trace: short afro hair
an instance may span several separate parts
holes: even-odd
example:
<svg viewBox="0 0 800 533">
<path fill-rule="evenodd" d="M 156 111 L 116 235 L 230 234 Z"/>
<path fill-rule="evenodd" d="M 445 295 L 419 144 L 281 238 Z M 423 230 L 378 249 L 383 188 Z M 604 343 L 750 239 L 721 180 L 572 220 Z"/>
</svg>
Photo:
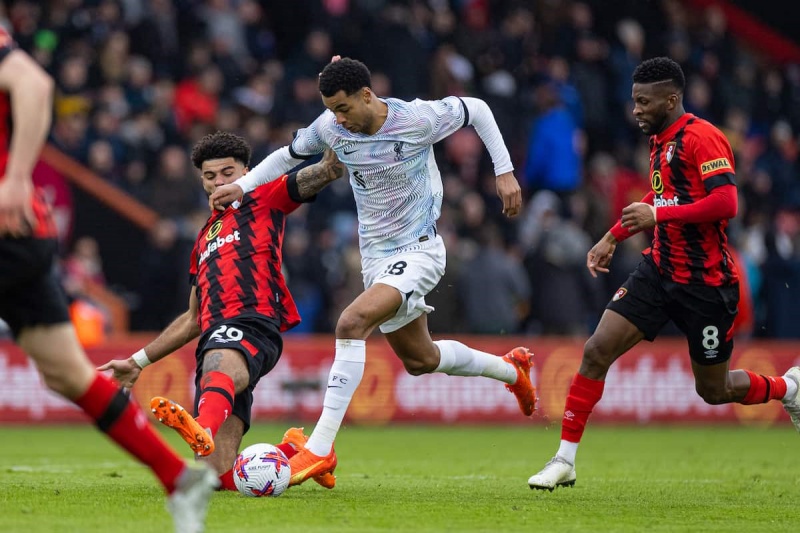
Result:
<svg viewBox="0 0 800 533">
<path fill-rule="evenodd" d="M 344 91 L 347 96 L 351 95 L 365 87 L 371 88 L 371 75 L 369 70 L 363 62 L 349 58 L 342 58 L 342 59 L 329 63 L 322 71 L 319 77 L 319 89 L 322 95 L 326 97 L 331 97 L 340 91 Z"/>
<path fill-rule="evenodd" d="M 683 92 L 685 85 L 685 76 L 679 64 L 673 60 L 667 57 L 657 57 L 643 61 L 637 66 L 632 76 L 633 82 L 645 84 L 670 81 L 679 91 Z"/>
<path fill-rule="evenodd" d="M 201 169 L 203 162 L 213 159 L 220 159 L 231 157 L 245 166 L 249 165 L 251 154 L 251 148 L 245 139 L 232 133 L 218 131 L 205 136 L 195 144 L 191 154 L 192 163 L 197 169 Z"/>
</svg>

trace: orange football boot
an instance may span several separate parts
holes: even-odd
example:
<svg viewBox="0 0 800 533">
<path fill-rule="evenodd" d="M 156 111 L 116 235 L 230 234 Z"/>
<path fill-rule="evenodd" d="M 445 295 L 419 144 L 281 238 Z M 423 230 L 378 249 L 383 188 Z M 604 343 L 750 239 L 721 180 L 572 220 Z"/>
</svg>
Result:
<svg viewBox="0 0 800 533">
<path fill-rule="evenodd" d="M 153 397 L 150 404 L 151 410 L 158 421 L 167 426 L 175 429 L 197 455 L 202 456 L 210 455 L 214 451 L 215 447 L 212 437 L 182 406 L 164 397 Z"/>
<path fill-rule="evenodd" d="M 502 358 L 513 365 L 517 373 L 517 381 L 513 384 L 505 384 L 506 389 L 511 392 L 516 396 L 519 406 L 525 416 L 531 416 L 537 407 L 536 389 L 532 384 L 530 377 L 530 370 L 533 364 L 533 356 L 526 347 L 516 347 Z"/>
<path fill-rule="evenodd" d="M 324 457 L 317 456 L 304 447 L 290 459 L 291 473 L 290 486 L 298 485 L 312 478 L 328 473 L 332 473 L 336 467 L 338 462 L 335 452 L 332 448 L 330 453 Z"/>
<path fill-rule="evenodd" d="M 305 449 L 305 444 L 309 437 L 303 433 L 303 427 L 300 428 L 290 428 L 285 433 L 281 444 L 287 443 L 291 445 L 299 452 Z M 335 488 L 336 478 L 331 468 L 331 471 L 315 476 L 312 479 L 324 488 L 331 489 Z"/>
</svg>

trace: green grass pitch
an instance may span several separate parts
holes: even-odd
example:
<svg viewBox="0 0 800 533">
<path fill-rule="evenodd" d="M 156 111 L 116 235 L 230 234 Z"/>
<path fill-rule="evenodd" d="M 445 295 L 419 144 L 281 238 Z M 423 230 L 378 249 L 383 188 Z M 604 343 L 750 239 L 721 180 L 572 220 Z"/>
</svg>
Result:
<svg viewBox="0 0 800 533">
<path fill-rule="evenodd" d="M 551 492 L 529 490 L 526 479 L 541 468 L 558 447 L 558 428 L 404 426 L 343 428 L 337 443 L 339 462 L 337 487 L 330 492 L 310 482 L 285 492 L 280 498 L 249 499 L 234 493 L 217 493 L 212 500 L 207 532 L 272 532 L 485 531 L 609 532 L 614 531 L 683 532 L 771 532 L 797 530 L 799 436 L 788 424 L 772 429 L 736 427 L 589 427 L 578 455 L 577 486 Z M 164 533 L 172 529 L 160 489 L 151 474 L 87 426 L 53 427 L 4 427 L 0 429 L 0 532 L 109 532 Z M 243 444 L 279 441 L 286 424 L 255 425 Z M 170 431 L 163 434 L 189 457 L 188 447 Z"/>
</svg>

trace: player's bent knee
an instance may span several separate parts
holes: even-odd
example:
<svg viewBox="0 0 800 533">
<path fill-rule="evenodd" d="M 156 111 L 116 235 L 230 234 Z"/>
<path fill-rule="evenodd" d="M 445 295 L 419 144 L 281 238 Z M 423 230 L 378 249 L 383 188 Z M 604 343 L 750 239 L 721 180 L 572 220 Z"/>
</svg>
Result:
<svg viewBox="0 0 800 533">
<path fill-rule="evenodd" d="M 403 359 L 402 361 L 406 371 L 413 376 L 417 376 L 430 373 L 435 370 L 437 365 L 431 362 L 417 359 Z"/>
<path fill-rule="evenodd" d="M 592 379 L 600 379 L 606 375 L 614 359 L 602 343 L 593 336 L 585 343 L 581 368 L 581 374 Z"/>
<path fill-rule="evenodd" d="M 369 328 L 368 317 L 358 311 L 346 309 L 340 316 L 337 322 L 335 333 L 337 338 L 342 339 L 361 339 L 366 337 L 366 332 Z"/>
<path fill-rule="evenodd" d="M 700 397 L 704 400 L 704 402 L 710 405 L 718 405 L 728 403 L 731 401 L 729 392 L 725 390 L 696 386 L 696 391 Z"/>
</svg>

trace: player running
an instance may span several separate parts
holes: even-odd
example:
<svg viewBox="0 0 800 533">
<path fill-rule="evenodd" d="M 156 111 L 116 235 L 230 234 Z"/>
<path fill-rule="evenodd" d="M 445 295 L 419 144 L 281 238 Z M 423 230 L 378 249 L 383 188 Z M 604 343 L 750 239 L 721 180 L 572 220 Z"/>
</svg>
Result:
<svg viewBox="0 0 800 533">
<path fill-rule="evenodd" d="M 244 435 L 250 426 L 253 391 L 260 379 L 274 367 L 283 351 L 281 333 L 300 323 L 300 317 L 281 272 L 283 235 L 286 216 L 305 202 L 312 201 L 320 190 L 344 173 L 343 167 L 329 150 L 320 162 L 274 181 L 243 200 L 220 211 L 214 211 L 199 234 L 191 255 L 190 272 L 193 288 L 190 292 L 188 310 L 176 319 L 154 340 L 128 359 L 108 361 L 100 370 L 113 370 L 114 377 L 127 387 L 132 387 L 144 367 L 167 356 L 198 336 L 196 376 L 195 419 L 181 406 L 166 398 L 156 397 L 151 400 L 152 412 L 162 423 L 176 430 L 198 456 L 212 465 L 219 474 L 223 490 L 235 490 L 232 468 Z M 192 150 L 192 163 L 200 170 L 202 184 L 207 194 L 247 174 L 251 150 L 245 139 L 230 133 L 218 132 L 202 138 Z M 291 428 L 285 435 L 282 450 L 290 457 L 304 445 L 306 439 L 300 428 Z M 335 482 L 333 475 L 321 473 L 314 478 L 322 485 L 332 489 Z"/>
<path fill-rule="evenodd" d="M 733 348 L 732 327 L 737 311 L 739 288 L 737 271 L 727 247 L 726 226 L 738 210 L 732 149 L 722 132 L 705 120 L 685 112 L 682 101 L 685 81 L 681 67 L 670 58 L 660 57 L 642 62 L 634 71 L 632 93 L 634 103 L 633 114 L 642 132 L 650 136 L 650 178 L 652 190 L 642 200 L 623 209 L 621 220 L 587 253 L 587 266 L 592 276 L 607 272 L 617 243 L 640 231 L 656 227 L 652 247 L 644 251 L 644 259 L 610 301 L 594 333 L 585 344 L 582 363 L 570 386 L 562 423 L 561 444 L 554 458 L 527 482 L 533 490 L 575 485 L 576 475 L 574 466 L 577 449 L 592 409 L 602 397 L 606 374 L 614 361 L 643 339 L 652 341 L 667 322 L 671 319 L 687 337 L 697 393 L 709 404 L 738 403 L 748 405 L 780 400 L 800 432 L 799 367 L 790 368 L 783 377 L 763 376 L 748 370 L 729 370 L 729 362 Z"/>
<path fill-rule="evenodd" d="M 370 72 L 362 62 L 336 56 L 321 72 L 318 84 L 326 111 L 309 126 L 298 131 L 291 145 L 275 151 L 240 180 L 220 188 L 210 197 L 210 205 L 218 209 L 271 182 L 296 165 L 330 147 L 348 168 L 357 208 L 364 291 L 341 313 L 336 326 L 335 358 L 329 376 L 322 414 L 304 449 L 290 460 L 294 486 L 322 472 L 331 471 L 337 462 L 333 444 L 347 408 L 363 376 L 366 353 L 365 340 L 378 326 L 410 375 L 438 372 L 462 376 L 486 376 L 503 382 L 516 397 L 523 414 L 530 416 L 536 408 L 535 390 L 530 381 L 531 354 L 524 348 L 516 348 L 502 357 L 475 350 L 455 340 L 431 340 L 426 315 L 434 309 L 425 303 L 425 297 L 437 284 L 445 271 L 445 245 L 435 229 L 442 202 L 442 183 L 431 146 L 464 126 L 473 125 L 491 155 L 497 179 L 497 189 L 506 216 L 517 216 L 521 205 L 521 194 L 508 153 L 490 108 L 481 99 L 450 97 L 436 101 L 407 101 L 378 97 L 371 89 Z"/>
<path fill-rule="evenodd" d="M 26 53 L 18 49 L 6 31 L 0 28 L 0 182 L 0 318 L 7 322 L 17 343 L 34 361 L 48 388 L 70 400 L 83 410 L 108 437 L 152 470 L 168 493 L 167 508 L 172 515 L 176 532 L 193 533 L 203 531 L 209 498 L 219 481 L 207 467 L 190 467 L 154 430 L 139 407 L 111 380 L 95 370 L 82 348 L 70 321 L 65 294 L 54 271 L 58 246 L 55 224 L 47 205 L 34 187 L 31 174 L 49 130 L 51 118 L 53 82 L 49 75 Z"/>
</svg>

